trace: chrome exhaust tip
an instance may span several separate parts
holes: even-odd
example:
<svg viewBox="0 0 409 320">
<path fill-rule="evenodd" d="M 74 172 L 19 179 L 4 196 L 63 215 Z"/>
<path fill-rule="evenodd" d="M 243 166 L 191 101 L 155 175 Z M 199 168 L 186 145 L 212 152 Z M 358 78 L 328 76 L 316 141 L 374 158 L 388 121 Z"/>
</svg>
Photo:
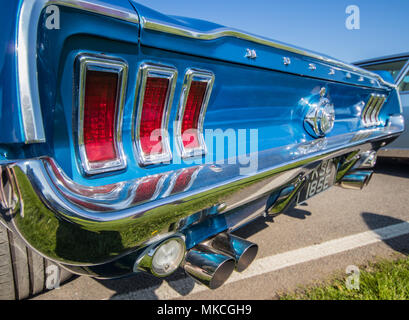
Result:
<svg viewBox="0 0 409 320">
<path fill-rule="evenodd" d="M 235 259 L 236 263 L 235 267 L 236 271 L 241 272 L 247 268 L 254 260 L 257 254 L 258 250 L 258 245 L 249 241 L 225 232 L 219 234 L 215 237 L 211 239 L 203 244 L 209 247 L 216 252 L 219 252 L 229 256 Z"/>
<path fill-rule="evenodd" d="M 184 269 L 188 275 L 211 289 L 216 289 L 225 283 L 234 270 L 235 264 L 235 260 L 228 256 L 210 251 L 206 247 L 199 244 L 199 245 L 187 252 L 185 259 Z"/>
<path fill-rule="evenodd" d="M 373 171 L 354 171 L 346 175 L 341 179 L 340 186 L 347 189 L 361 190 L 364 187 L 368 185 L 373 175 Z"/>
<path fill-rule="evenodd" d="M 362 170 L 360 169 L 367 170 L 372 169 L 375 167 L 377 160 L 377 152 L 372 150 L 360 154 L 360 158 L 354 167 L 357 170 Z"/>
</svg>

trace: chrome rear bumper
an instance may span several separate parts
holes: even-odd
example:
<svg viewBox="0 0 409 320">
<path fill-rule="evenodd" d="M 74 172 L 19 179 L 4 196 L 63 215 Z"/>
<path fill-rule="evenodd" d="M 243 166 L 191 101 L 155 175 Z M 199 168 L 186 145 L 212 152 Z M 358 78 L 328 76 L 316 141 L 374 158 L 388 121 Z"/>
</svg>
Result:
<svg viewBox="0 0 409 320">
<path fill-rule="evenodd" d="M 75 184 L 58 167 L 51 158 L 44 158 L 1 163 L 1 222 L 24 239 L 28 245 L 45 257 L 63 265 L 79 274 L 87 274 L 100 277 L 114 277 L 133 272 L 135 265 L 152 245 L 176 234 L 182 234 L 185 239 L 187 249 L 192 248 L 203 241 L 223 231 L 231 231 L 262 215 L 280 212 L 286 209 L 293 199 L 283 199 L 279 205 L 268 202 L 271 195 L 291 186 L 296 186 L 325 159 L 337 159 L 337 183 L 359 162 L 360 155 L 379 148 L 397 137 L 403 128 L 393 122 L 389 127 L 318 140 L 293 146 L 260 152 L 258 156 L 258 170 L 252 174 L 241 176 L 239 164 L 211 165 L 200 165 L 195 172 L 196 178 L 185 190 L 174 193 L 170 191 L 179 172 L 170 172 L 159 178 L 154 178 L 161 183 L 161 191 L 155 190 L 146 199 L 135 191 L 143 181 L 139 179 L 106 186 L 90 187 Z"/>
</svg>

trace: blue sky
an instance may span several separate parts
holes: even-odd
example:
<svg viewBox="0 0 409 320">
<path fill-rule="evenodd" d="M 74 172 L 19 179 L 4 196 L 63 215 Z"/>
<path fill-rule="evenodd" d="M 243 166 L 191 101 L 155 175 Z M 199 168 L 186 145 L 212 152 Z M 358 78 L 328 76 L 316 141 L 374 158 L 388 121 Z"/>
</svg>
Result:
<svg viewBox="0 0 409 320">
<path fill-rule="evenodd" d="M 163 13 L 185 16 L 207 20 L 312 50 L 349 62 L 374 57 L 404 52 L 409 52 L 409 0 L 263 0 L 137 0 L 137 2 Z M 348 15 L 345 11 L 348 5 L 357 5 L 360 10 L 360 30 L 349 30 L 344 26 Z"/>
</svg>

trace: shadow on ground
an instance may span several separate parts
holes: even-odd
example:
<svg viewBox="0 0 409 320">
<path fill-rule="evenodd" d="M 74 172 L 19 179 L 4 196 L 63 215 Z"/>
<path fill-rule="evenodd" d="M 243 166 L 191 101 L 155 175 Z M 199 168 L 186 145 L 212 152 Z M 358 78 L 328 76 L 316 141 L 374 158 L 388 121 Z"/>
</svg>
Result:
<svg viewBox="0 0 409 320">
<path fill-rule="evenodd" d="M 376 231 L 380 229 L 385 227 L 400 224 L 404 224 L 402 225 L 409 229 L 409 222 L 387 216 L 373 213 L 363 212 L 362 217 L 364 221 L 367 225 L 370 230 Z M 409 233 L 395 238 L 384 240 L 383 242 L 389 246 L 393 250 L 406 255 L 409 255 Z M 383 232 L 378 232 L 379 236 L 383 236 Z"/>
<path fill-rule="evenodd" d="M 298 219 L 304 220 L 305 219 L 309 216 L 311 216 L 311 212 L 300 208 L 298 207 L 299 208 L 294 208 L 283 213 L 283 214 L 293 218 Z"/>
<path fill-rule="evenodd" d="M 164 279 L 157 278 L 149 274 L 139 273 L 125 278 L 113 280 L 97 280 L 98 282 L 111 290 L 115 291 L 115 295 L 110 298 L 115 299 L 124 294 L 128 294 L 130 299 L 145 300 L 157 300 L 160 298 L 156 295 L 155 290 L 162 286 L 165 281 L 170 287 L 183 296 L 188 295 L 193 289 L 195 285 L 195 281 L 186 275 L 182 269 L 178 269 L 174 274 Z"/>
<path fill-rule="evenodd" d="M 380 174 L 384 174 L 405 178 L 409 178 L 409 159 L 404 159 L 384 158 L 378 158 L 377 162 L 374 172 Z"/>
</svg>

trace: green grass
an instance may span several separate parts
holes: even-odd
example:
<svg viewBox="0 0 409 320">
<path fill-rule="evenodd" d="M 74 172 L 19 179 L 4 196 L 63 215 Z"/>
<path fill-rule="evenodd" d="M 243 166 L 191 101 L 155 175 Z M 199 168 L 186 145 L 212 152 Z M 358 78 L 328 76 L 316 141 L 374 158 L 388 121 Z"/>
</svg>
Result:
<svg viewBox="0 0 409 320">
<path fill-rule="evenodd" d="M 320 285 L 298 290 L 294 293 L 284 295 L 279 298 L 283 300 L 340 300 L 409 300 L 409 258 L 394 261 L 384 261 L 374 264 L 372 264 L 365 268 L 360 270 L 360 274 L 359 289 L 348 289 L 346 285 L 346 280 L 348 276 L 336 278 Z"/>
</svg>

